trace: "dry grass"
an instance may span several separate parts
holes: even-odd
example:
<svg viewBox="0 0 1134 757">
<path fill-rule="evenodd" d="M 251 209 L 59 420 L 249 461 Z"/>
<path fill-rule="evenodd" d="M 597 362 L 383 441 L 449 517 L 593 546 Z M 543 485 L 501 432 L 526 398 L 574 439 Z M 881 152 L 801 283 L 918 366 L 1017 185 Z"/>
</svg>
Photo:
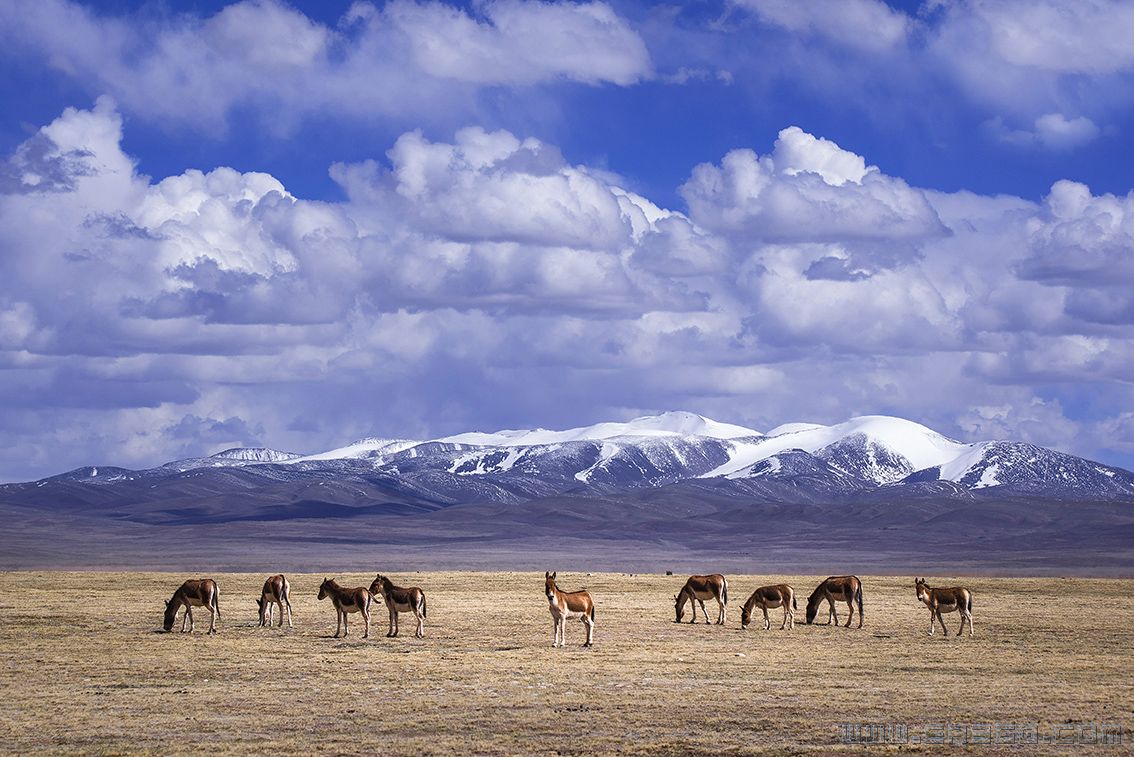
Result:
<svg viewBox="0 0 1134 757">
<path fill-rule="evenodd" d="M 412 639 L 413 624 L 403 620 L 401 639 L 386 639 L 385 609 L 377 605 L 369 641 L 355 615 L 348 640 L 333 639 L 334 609 L 314 599 L 321 576 L 291 575 L 296 629 L 257 629 L 254 600 L 265 576 L 217 574 L 223 615 L 218 636 L 206 637 L 207 613 L 198 611 L 195 635 L 158 634 L 162 603 L 185 576 L 164 574 L 0 573 L 0 750 L 8 753 L 77 751 L 88 752 L 255 751 L 540 752 L 837 751 L 840 722 L 908 722 L 916 729 L 932 723 L 1107 721 L 1133 729 L 1134 581 L 1073 579 L 1053 581 L 963 579 L 974 591 L 975 638 L 926 638 L 927 613 L 914 599 L 911 578 L 865 577 L 866 625 L 862 630 L 802 625 L 804 601 L 816 577 L 732 576 L 729 626 L 674 625 L 671 597 L 684 577 L 560 574 L 563 589 L 588 587 L 597 601 L 596 647 L 584 651 L 582 624 L 568 626 L 568 649 L 551 650 L 551 626 L 540 575 L 509 573 L 426 573 L 394 577 L 427 590 L 430 613 L 425 640 Z M 739 629 L 740 604 L 757 584 L 790 582 L 801 596 L 798 627 L 790 632 L 759 628 Z M 370 574 L 339 576 L 343 585 L 368 585 Z M 990 755 L 996 748 L 973 746 L 972 751 Z"/>
</svg>

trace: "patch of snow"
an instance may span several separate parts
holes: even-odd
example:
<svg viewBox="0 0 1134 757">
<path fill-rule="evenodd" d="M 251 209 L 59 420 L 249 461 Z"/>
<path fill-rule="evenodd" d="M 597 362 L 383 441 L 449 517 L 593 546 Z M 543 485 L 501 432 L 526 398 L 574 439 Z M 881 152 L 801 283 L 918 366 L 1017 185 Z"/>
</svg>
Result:
<svg viewBox="0 0 1134 757">
<path fill-rule="evenodd" d="M 480 475 L 504 472 L 511 469 L 524 453 L 517 449 L 510 449 L 501 461 L 494 463 L 487 463 L 488 458 L 497 453 L 491 452 L 475 452 L 456 458 L 447 472 L 458 475 Z M 459 469 L 474 461 L 477 465 L 471 470 L 461 470 Z"/>
<path fill-rule="evenodd" d="M 991 443 L 986 441 L 969 445 L 965 445 L 966 449 L 961 452 L 953 459 L 942 465 L 939 478 L 944 481 L 959 482 L 971 470 L 977 465 L 982 462 Z"/>
<path fill-rule="evenodd" d="M 984 469 L 978 482 L 972 487 L 975 489 L 998 485 L 1000 482 L 997 477 L 999 469 L 999 465 L 995 463 Z"/>
<path fill-rule="evenodd" d="M 602 443 L 600 453 L 600 459 L 591 466 L 575 474 L 574 478 L 582 482 L 587 483 L 596 470 L 601 468 L 620 451 L 620 447 L 614 444 Z"/>
</svg>

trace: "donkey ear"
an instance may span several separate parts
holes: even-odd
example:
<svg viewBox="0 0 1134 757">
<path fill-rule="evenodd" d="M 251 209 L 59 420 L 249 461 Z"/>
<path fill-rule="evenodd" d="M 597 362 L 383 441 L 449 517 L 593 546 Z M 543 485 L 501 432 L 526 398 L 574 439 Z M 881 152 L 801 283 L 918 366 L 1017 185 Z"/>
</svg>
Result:
<svg viewBox="0 0 1134 757">
<path fill-rule="evenodd" d="M 170 601 L 168 600 L 164 600 L 165 604 L 166 608 L 167 607 L 170 605 Z"/>
<path fill-rule="evenodd" d="M 554 580 L 556 578 L 557 574 L 557 572 L 552 572 L 551 577 Z"/>
</svg>

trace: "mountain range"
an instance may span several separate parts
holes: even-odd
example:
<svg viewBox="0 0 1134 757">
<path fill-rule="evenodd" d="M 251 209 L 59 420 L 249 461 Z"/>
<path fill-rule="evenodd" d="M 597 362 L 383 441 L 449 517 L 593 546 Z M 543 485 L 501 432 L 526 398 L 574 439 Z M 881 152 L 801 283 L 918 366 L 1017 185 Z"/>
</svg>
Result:
<svg viewBox="0 0 1134 757">
<path fill-rule="evenodd" d="M 368 438 L 325 452 L 302 454 L 265 448 L 237 448 L 141 470 L 105 466 L 85 467 L 37 481 L 0 486 L 0 505 L 8 513 L 48 528 L 54 522 L 82 523 L 89 533 L 125 533 L 148 527 L 164 539 L 184 528 L 225 527 L 215 535 L 288 532 L 294 540 L 330 538 L 346 522 L 371 524 L 359 543 L 376 541 L 519 544 L 521 535 L 553 537 L 565 528 L 580 529 L 607 545 L 628 537 L 654 546 L 741 543 L 747 530 L 777 528 L 791 522 L 796 530 L 821 532 L 827 524 L 870 513 L 871 529 L 954 523 L 984 538 L 1025 530 L 1036 544 L 1094 523 L 1114 538 L 1131 533 L 1134 473 L 1027 443 L 1010 441 L 958 442 L 910 420 L 884 416 L 861 416 L 833 426 L 794 422 L 763 432 L 685 412 L 668 413 L 559 431 L 540 429 L 465 433 L 428 440 Z M 685 533 L 698 514 L 715 514 L 701 537 Z M 1072 509 L 1080 515 L 1076 525 L 1066 525 Z"/>
</svg>

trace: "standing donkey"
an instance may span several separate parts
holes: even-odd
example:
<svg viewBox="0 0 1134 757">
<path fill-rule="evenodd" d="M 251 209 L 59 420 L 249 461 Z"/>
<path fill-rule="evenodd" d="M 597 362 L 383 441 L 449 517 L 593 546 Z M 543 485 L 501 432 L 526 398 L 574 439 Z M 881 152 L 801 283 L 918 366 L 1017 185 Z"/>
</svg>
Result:
<svg viewBox="0 0 1134 757">
<path fill-rule="evenodd" d="M 337 612 L 337 624 L 335 638 L 340 638 L 340 629 L 343 637 L 348 636 L 347 625 L 347 613 L 361 612 L 365 624 L 365 630 L 362 638 L 368 638 L 369 633 L 371 594 L 366 588 L 361 587 L 350 589 L 339 586 L 333 579 L 325 578 L 320 587 L 318 597 L 320 601 L 329 596 Z"/>
<path fill-rule="evenodd" d="M 163 630 L 167 632 L 171 631 L 178 611 L 183 604 L 185 608 L 181 632 L 186 632 L 187 621 L 189 634 L 195 629 L 191 610 L 193 606 L 209 608 L 211 616 L 209 634 L 216 634 L 216 620 L 220 617 L 219 606 L 219 591 L 216 583 L 212 578 L 186 580 L 174 593 L 171 599 L 167 601 L 164 615 Z"/>
<path fill-rule="evenodd" d="M 781 626 L 781 630 L 794 627 L 794 611 L 797 607 L 793 588 L 788 585 L 771 585 L 758 588 L 754 591 L 742 608 L 741 623 L 742 630 L 746 628 L 750 621 L 753 609 L 757 607 L 762 608 L 765 630 L 771 629 L 768 610 L 780 607 L 784 608 L 784 620 Z"/>
<path fill-rule="evenodd" d="M 814 622 L 819 606 L 824 600 L 828 603 L 829 611 L 827 624 L 839 625 L 835 608 L 835 600 L 845 601 L 848 605 L 849 612 L 845 626 L 849 628 L 854 614 L 854 605 L 857 603 L 859 617 L 858 628 L 863 628 L 863 602 L 861 580 L 855 576 L 835 576 L 828 578 L 821 583 L 809 597 L 806 612 L 806 622 L 809 626 Z"/>
<path fill-rule="evenodd" d="M 270 627 L 272 623 L 274 606 L 278 606 L 280 614 L 279 627 L 283 627 L 285 607 L 289 629 L 293 628 L 291 604 L 289 599 L 290 585 L 286 578 L 281 573 L 268 578 L 263 587 L 261 597 L 256 600 L 259 608 L 259 627 Z"/>
<path fill-rule="evenodd" d="M 593 634 L 595 622 L 595 606 L 591 595 L 585 590 L 565 593 L 556 586 L 556 573 L 545 572 L 545 591 L 549 604 L 549 609 L 553 622 L 553 647 L 565 647 L 565 626 L 567 620 L 579 619 L 586 626 L 587 636 L 583 647 L 591 647 L 593 643 Z"/>
<path fill-rule="evenodd" d="M 918 578 L 915 581 L 915 590 L 917 598 L 927 606 L 930 612 L 928 635 L 933 635 L 935 619 L 940 622 L 944 636 L 948 637 L 948 632 L 942 617 L 942 613 L 958 611 L 961 617 L 961 624 L 957 633 L 958 637 L 963 633 L 965 622 L 968 621 L 970 633 L 973 637 L 972 612 L 972 593 L 966 588 L 962 587 L 940 588 L 931 588 L 924 579 Z"/>
<path fill-rule="evenodd" d="M 387 607 L 389 614 L 389 630 L 386 637 L 396 637 L 399 631 L 398 616 L 399 612 L 413 612 L 417 620 L 416 638 L 423 638 L 424 634 L 423 629 L 427 611 L 425 594 L 420 588 L 414 587 L 403 588 L 395 586 L 390 579 L 378 573 L 369 590 L 372 595 L 381 595 Z"/>
<path fill-rule="evenodd" d="M 704 603 L 704 599 L 715 599 L 720 607 L 716 624 L 725 625 L 728 599 L 728 587 L 726 578 L 718 573 L 712 575 L 698 575 L 690 576 L 680 592 L 674 596 L 676 617 L 675 622 L 680 623 L 683 617 L 685 605 L 688 601 L 692 608 L 692 615 L 691 624 L 696 622 L 697 612 L 697 604 L 699 604 L 704 615 L 706 624 L 710 623 Z"/>
</svg>

